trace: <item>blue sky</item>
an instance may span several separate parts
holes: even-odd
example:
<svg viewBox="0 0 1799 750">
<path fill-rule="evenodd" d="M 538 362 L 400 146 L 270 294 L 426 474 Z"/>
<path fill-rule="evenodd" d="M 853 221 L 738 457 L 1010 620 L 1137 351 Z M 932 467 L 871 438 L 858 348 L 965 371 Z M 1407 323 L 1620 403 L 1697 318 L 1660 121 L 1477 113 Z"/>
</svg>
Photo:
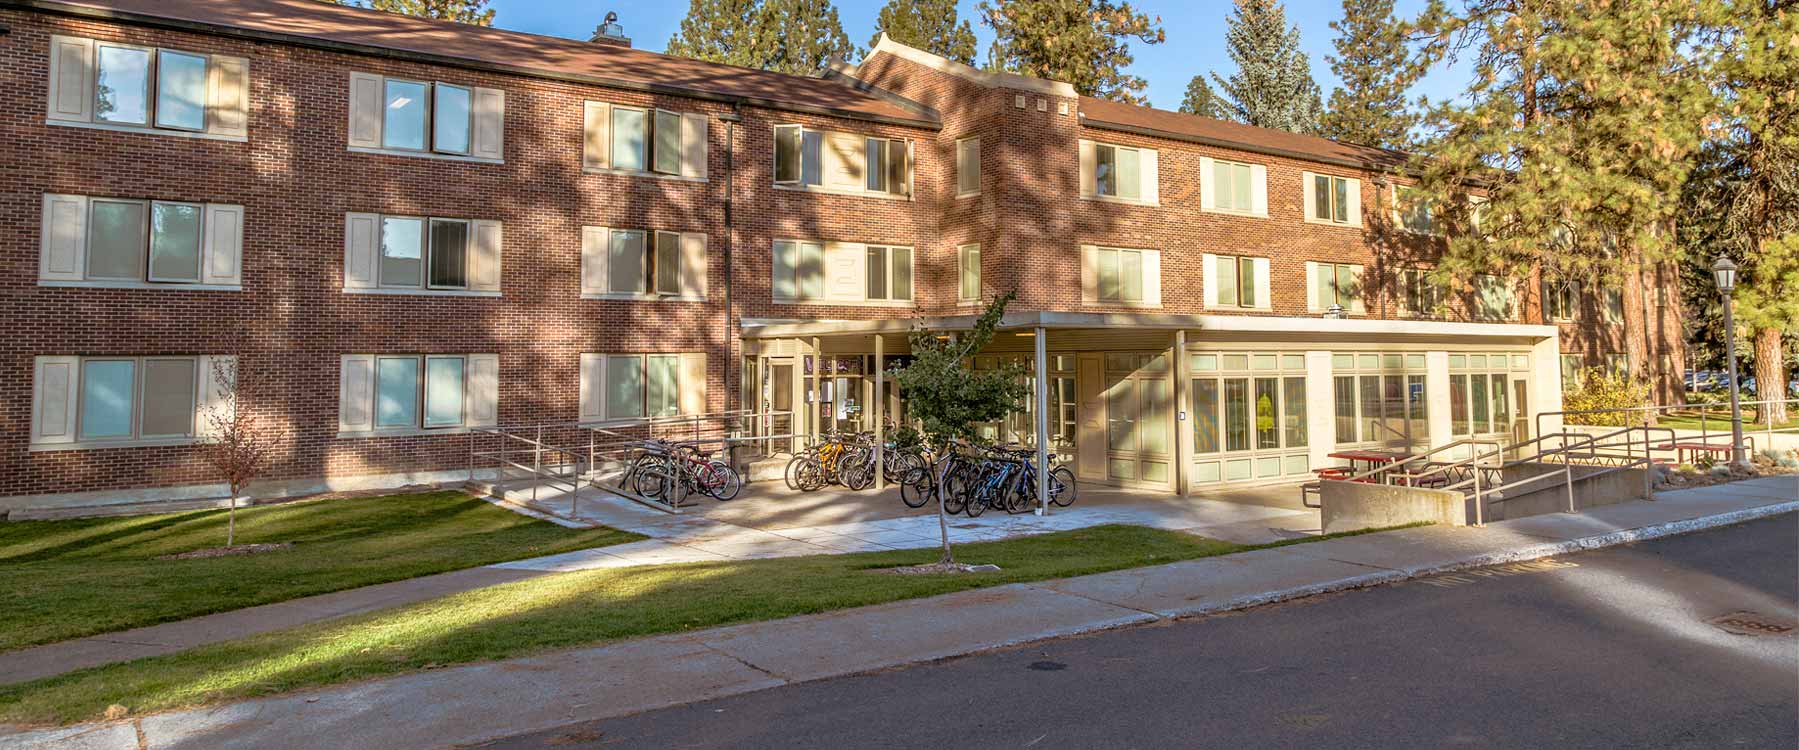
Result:
<svg viewBox="0 0 1799 750">
<path fill-rule="evenodd" d="M 1160 15 L 1168 42 L 1153 46 L 1132 44 L 1136 59 L 1129 71 L 1148 80 L 1148 93 L 1154 107 L 1176 109 L 1193 74 L 1208 70 L 1226 74 L 1234 69 L 1223 47 L 1225 23 L 1233 5 L 1230 0 L 1136 0 L 1132 5 L 1153 16 Z M 568 0 L 491 0 L 497 26 L 521 31 L 585 39 L 610 9 L 619 13 L 621 23 L 637 48 L 661 52 L 689 7 L 686 1 L 582 3 L 588 7 L 573 11 Z M 1333 33 L 1328 24 L 1342 15 L 1341 0 L 1286 0 L 1288 19 L 1300 27 L 1302 46 L 1311 57 L 1313 74 L 1327 99 L 1336 81 L 1323 57 L 1331 52 Z M 886 0 L 835 0 L 845 31 L 857 45 L 865 45 L 873 33 L 875 17 Z M 1440 70 L 1427 77 L 1414 91 L 1438 100 L 1456 95 L 1466 82 L 1461 70 Z M 960 0 L 962 17 L 971 21 L 983 52 L 991 38 L 991 31 L 976 21 L 977 0 Z M 1397 0 L 1400 14 L 1417 13 L 1426 0 Z"/>
</svg>

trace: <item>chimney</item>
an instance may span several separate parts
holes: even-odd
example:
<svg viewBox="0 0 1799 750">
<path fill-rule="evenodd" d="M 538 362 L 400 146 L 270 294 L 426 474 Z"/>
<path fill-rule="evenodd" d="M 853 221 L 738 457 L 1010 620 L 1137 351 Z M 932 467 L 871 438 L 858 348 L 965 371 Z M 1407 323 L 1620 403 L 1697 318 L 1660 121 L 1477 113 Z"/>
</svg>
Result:
<svg viewBox="0 0 1799 750">
<path fill-rule="evenodd" d="M 608 12 L 602 24 L 596 28 L 589 42 L 619 46 L 630 48 L 632 44 L 631 40 L 623 34 L 623 27 L 617 23 L 618 17 L 617 12 Z"/>
</svg>

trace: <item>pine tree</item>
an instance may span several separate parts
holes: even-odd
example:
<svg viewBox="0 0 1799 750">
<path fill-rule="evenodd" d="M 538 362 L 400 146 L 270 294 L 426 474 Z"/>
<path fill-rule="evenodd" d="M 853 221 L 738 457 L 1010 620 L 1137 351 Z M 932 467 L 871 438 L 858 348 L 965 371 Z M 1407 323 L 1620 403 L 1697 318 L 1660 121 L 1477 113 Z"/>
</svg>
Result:
<svg viewBox="0 0 1799 750">
<path fill-rule="evenodd" d="M 370 8 L 378 10 L 425 18 L 446 20 L 483 26 L 491 26 L 496 10 L 485 7 L 490 0 L 334 0 L 339 4 Z"/>
<path fill-rule="evenodd" d="M 1222 104 L 1214 91 L 1207 82 L 1205 73 L 1193 76 L 1189 83 L 1183 100 L 1179 108 L 1180 112 L 1214 118 L 1220 118 L 1224 116 Z"/>
<path fill-rule="evenodd" d="M 1235 11 L 1229 19 L 1226 35 L 1227 52 L 1239 68 L 1229 79 L 1211 74 L 1223 94 L 1224 111 L 1233 119 L 1251 125 L 1311 134 L 1317 130 L 1322 108 L 1320 91 L 1310 73 L 1309 60 L 1300 48 L 1298 27 L 1287 23 L 1283 7 L 1278 0 L 1237 0 Z"/>
<path fill-rule="evenodd" d="M 1133 104 L 1147 104 L 1144 79 L 1123 72 L 1134 61 L 1128 46 L 1131 39 L 1147 44 L 1160 44 L 1166 39 L 1158 17 L 1152 18 L 1135 10 L 1129 3 L 1115 3 L 1111 0 L 983 0 L 980 7 L 983 23 L 994 29 L 995 37 L 988 67 L 1069 83 L 1081 94 Z"/>
<path fill-rule="evenodd" d="M 835 8 L 829 0 L 691 0 L 690 10 L 666 48 L 666 53 L 697 59 L 799 75 L 810 75 L 820 72 L 832 57 L 851 59 L 861 54 L 844 33 Z"/>
<path fill-rule="evenodd" d="M 1320 134 L 1333 139 L 1404 151 L 1411 144 L 1411 132 L 1419 120 L 1408 103 L 1407 91 L 1422 75 L 1425 68 L 1410 56 L 1402 23 L 1394 13 L 1394 0 L 1343 0 L 1344 17 L 1329 24 L 1337 34 L 1334 44 L 1336 55 L 1325 57 L 1343 85 L 1332 91 L 1329 110 L 1320 120 Z"/>
<path fill-rule="evenodd" d="M 954 61 L 969 65 L 973 65 L 976 51 L 976 39 L 969 23 L 958 19 L 955 0 L 890 0 L 879 12 L 876 24 L 876 31 L 868 44 L 871 48 L 878 43 L 883 32 L 897 42 L 933 53 Z"/>
</svg>

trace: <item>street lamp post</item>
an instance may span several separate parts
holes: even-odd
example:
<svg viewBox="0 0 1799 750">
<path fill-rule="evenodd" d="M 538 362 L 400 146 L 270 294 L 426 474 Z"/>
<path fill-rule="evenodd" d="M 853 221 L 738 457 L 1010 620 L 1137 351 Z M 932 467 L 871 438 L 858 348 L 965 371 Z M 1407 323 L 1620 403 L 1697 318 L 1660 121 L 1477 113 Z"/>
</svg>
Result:
<svg viewBox="0 0 1799 750">
<path fill-rule="evenodd" d="M 1733 313 L 1733 294 L 1738 267 L 1726 257 L 1720 256 L 1712 266 L 1716 284 L 1723 300 L 1723 323 L 1727 354 L 1727 375 L 1729 380 L 1732 432 L 1732 466 L 1740 466 L 1746 463 L 1743 447 L 1743 435 Z"/>
</svg>

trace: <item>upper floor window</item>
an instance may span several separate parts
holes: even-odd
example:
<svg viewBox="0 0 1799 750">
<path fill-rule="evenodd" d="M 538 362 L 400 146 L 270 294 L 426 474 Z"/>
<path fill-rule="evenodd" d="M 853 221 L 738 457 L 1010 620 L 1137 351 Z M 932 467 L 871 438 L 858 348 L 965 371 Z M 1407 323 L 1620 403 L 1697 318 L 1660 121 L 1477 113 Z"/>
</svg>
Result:
<svg viewBox="0 0 1799 750">
<path fill-rule="evenodd" d="M 975 301 L 981 298 L 981 245 L 975 244 L 962 246 L 958 248 L 958 264 L 959 270 L 958 299 L 964 301 Z"/>
<path fill-rule="evenodd" d="M 1266 169 L 1264 165 L 1214 159 L 1210 157 L 1201 157 L 1201 210 L 1233 213 L 1266 217 Z"/>
<path fill-rule="evenodd" d="M 39 282 L 54 282 L 62 285 L 153 286 L 176 284 L 236 287 L 241 283 L 240 262 L 244 211 L 242 206 L 191 202 L 93 197 L 47 193 L 42 204 Z"/>
<path fill-rule="evenodd" d="M 1160 252 L 1155 250 L 1088 246 L 1083 246 L 1082 301 L 1089 304 L 1115 304 L 1129 306 L 1159 306 L 1161 301 Z"/>
<path fill-rule="evenodd" d="M 678 176 L 693 179 L 706 179 L 707 137 L 707 116 L 703 113 L 689 112 L 589 101 L 584 104 L 584 141 L 583 162 L 584 168 L 650 175 Z"/>
<path fill-rule="evenodd" d="M 1623 290 L 1614 288 L 1604 289 L 1604 313 L 1607 322 L 1615 323 L 1624 320 L 1625 310 Z M 1664 297 L 1667 293 L 1666 286 L 1662 286 L 1659 291 Z"/>
<path fill-rule="evenodd" d="M 1361 225 L 1360 210 L 1360 181 L 1355 179 L 1307 172 L 1303 174 L 1307 209 L 1305 214 L 1307 222 L 1357 226 Z"/>
<path fill-rule="evenodd" d="M 1434 314 L 1441 302 L 1440 289 L 1429 279 L 1429 270 L 1417 268 L 1408 268 L 1400 271 L 1399 278 L 1401 286 L 1401 308 L 1403 315 L 1422 316 Z"/>
<path fill-rule="evenodd" d="M 51 122 L 76 123 L 174 133 L 194 133 L 241 139 L 247 135 L 248 68 L 246 59 L 72 37 L 52 37 L 47 117 Z"/>
<path fill-rule="evenodd" d="M 1157 150 L 1080 140 L 1081 197 L 1097 198 L 1154 205 L 1159 203 L 1159 178 L 1158 155 Z"/>
<path fill-rule="evenodd" d="M 1271 307 L 1269 271 L 1269 259 L 1236 256 L 1205 254 L 1203 258 L 1204 268 L 1203 274 L 1205 303 L 1208 308 L 1240 308 L 1265 310 Z"/>
<path fill-rule="evenodd" d="M 637 354 L 612 354 L 582 353 L 580 357 L 580 422 L 627 420 L 701 414 L 706 411 L 707 370 L 705 353 Z"/>
<path fill-rule="evenodd" d="M 1366 311 L 1362 298 L 1361 280 L 1364 266 L 1355 264 L 1308 262 L 1306 266 L 1308 293 L 1308 309 L 1312 311 L 1328 311 L 1334 306 L 1340 306 L 1343 310 L 1352 314 L 1359 314 Z"/>
<path fill-rule="evenodd" d="M 344 290 L 358 292 L 421 292 L 428 291 L 498 294 L 500 290 L 502 227 L 499 221 L 351 213 L 346 216 L 345 267 Z"/>
<path fill-rule="evenodd" d="M 1551 321 L 1572 321 L 1577 318 L 1579 303 L 1577 288 L 1572 282 L 1559 280 L 1546 283 L 1545 300 L 1546 312 Z"/>
<path fill-rule="evenodd" d="M 1426 234 L 1434 234 L 1437 230 L 1432 202 L 1417 188 L 1410 186 L 1395 186 L 1395 207 L 1397 220 L 1402 228 L 1408 231 Z"/>
<path fill-rule="evenodd" d="M 89 448 L 191 441 L 209 430 L 208 416 L 227 405 L 222 389 L 235 375 L 235 357 L 225 356 L 42 356 L 35 358 L 31 445 L 35 449 Z"/>
<path fill-rule="evenodd" d="M 956 164 L 957 196 L 976 195 L 980 190 L 981 175 L 980 138 L 968 138 L 956 141 Z"/>
<path fill-rule="evenodd" d="M 497 425 L 498 354 L 483 354 L 354 354 L 342 356 L 340 378 L 340 433 L 410 432 Z"/>
<path fill-rule="evenodd" d="M 1512 316 L 1513 293 L 1509 281 L 1503 277 L 1491 274 L 1476 274 L 1473 283 L 1475 317 L 1480 320 L 1495 321 L 1509 320 Z"/>
<path fill-rule="evenodd" d="M 911 248 L 859 243 L 777 240 L 773 247 L 772 298 L 781 303 L 813 302 L 844 304 L 912 305 L 914 274 Z"/>
<path fill-rule="evenodd" d="M 863 136 L 854 134 L 807 129 L 799 125 L 780 125 L 775 127 L 774 175 L 776 185 L 841 192 L 903 196 L 911 196 L 913 167 L 910 142 L 905 140 Z"/>
<path fill-rule="evenodd" d="M 582 227 L 582 295 L 591 297 L 704 300 L 706 295 L 706 234 L 593 227 Z"/>
<path fill-rule="evenodd" d="M 356 149 L 457 156 L 496 161 L 503 159 L 504 93 L 499 90 L 354 72 L 350 74 L 350 100 L 349 147 Z"/>
</svg>

